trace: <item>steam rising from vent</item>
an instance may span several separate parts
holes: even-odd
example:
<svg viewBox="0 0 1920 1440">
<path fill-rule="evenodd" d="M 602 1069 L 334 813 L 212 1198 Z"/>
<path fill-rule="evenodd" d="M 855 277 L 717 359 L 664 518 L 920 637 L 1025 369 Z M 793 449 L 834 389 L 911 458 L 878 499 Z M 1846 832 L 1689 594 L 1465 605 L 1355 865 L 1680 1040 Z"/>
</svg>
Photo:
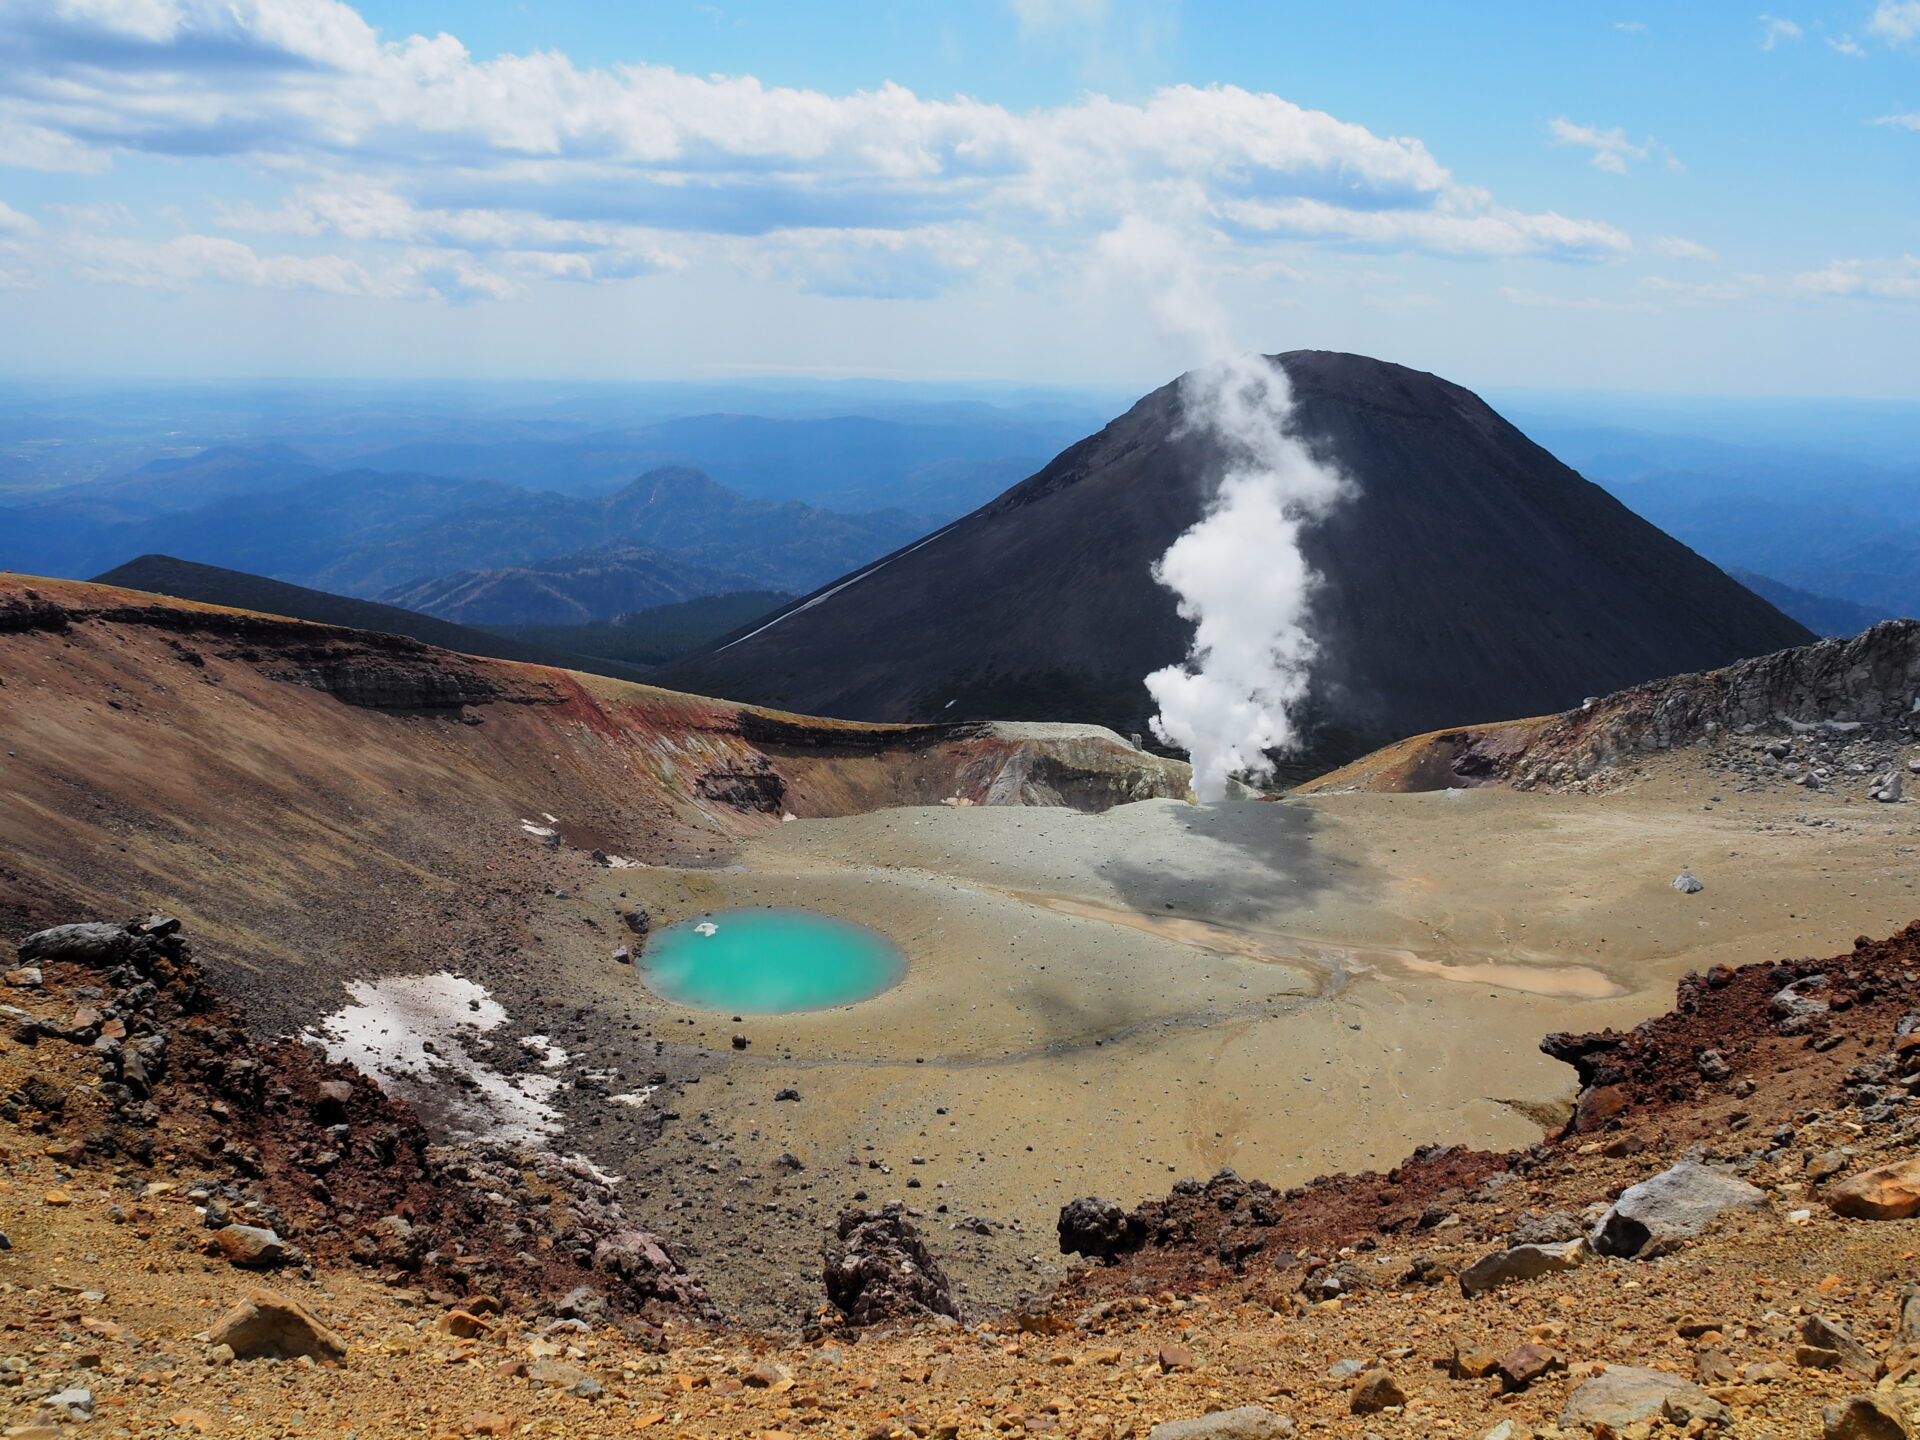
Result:
<svg viewBox="0 0 1920 1440">
<path fill-rule="evenodd" d="M 1272 773 L 1267 751 L 1288 749 L 1298 738 L 1291 712 L 1306 697 L 1316 646 L 1305 625 L 1316 577 L 1299 549 L 1300 530 L 1343 496 L 1347 481 L 1287 429 L 1293 403 L 1285 373 L 1259 355 L 1237 355 L 1188 374 L 1182 385 L 1187 424 L 1214 437 L 1225 454 L 1226 468 L 1207 514 L 1174 542 L 1153 568 L 1154 578 L 1179 596 L 1179 614 L 1196 625 L 1187 662 L 1154 672 L 1145 681 L 1159 708 L 1151 727 L 1164 742 L 1184 748 L 1192 757 L 1194 794 L 1205 803 L 1225 798 L 1230 775 Z"/>
<path fill-rule="evenodd" d="M 1224 309 L 1195 273 L 1192 240 L 1169 227 L 1135 218 L 1103 237 L 1103 256 L 1147 283 L 1150 302 L 1161 326 L 1200 350 L 1204 363 L 1183 377 L 1184 428 L 1210 437 L 1225 465 L 1203 519 L 1175 540 L 1153 568 L 1154 579 L 1179 596 L 1178 613 L 1196 625 L 1187 660 L 1148 675 L 1145 682 L 1159 709 L 1150 724 L 1161 741 L 1186 749 L 1192 761 L 1194 793 L 1203 803 L 1224 799 L 1233 774 L 1269 775 L 1273 767 L 1266 752 L 1287 749 L 1298 741 L 1293 712 L 1307 694 L 1316 647 L 1307 629 L 1308 608 L 1318 579 L 1299 550 L 1302 528 L 1327 512 L 1350 488 L 1347 479 L 1290 431 L 1293 401 L 1285 372 L 1259 355 L 1243 353 L 1231 343 Z"/>
</svg>

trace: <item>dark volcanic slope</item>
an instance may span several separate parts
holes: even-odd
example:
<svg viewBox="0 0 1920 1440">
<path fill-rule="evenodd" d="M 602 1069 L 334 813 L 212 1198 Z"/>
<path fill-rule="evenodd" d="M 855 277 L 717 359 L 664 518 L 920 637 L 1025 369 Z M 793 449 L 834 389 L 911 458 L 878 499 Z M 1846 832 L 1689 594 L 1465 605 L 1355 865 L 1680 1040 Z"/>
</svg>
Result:
<svg viewBox="0 0 1920 1440">
<path fill-rule="evenodd" d="M 1315 609 L 1324 654 L 1317 681 L 1311 763 L 1330 763 L 1407 734 L 1494 717 L 1548 713 L 1656 676 L 1699 670 L 1811 640 L 1811 633 L 1541 450 L 1472 393 L 1431 375 L 1355 355 L 1303 350 L 1278 357 L 1294 383 L 1299 427 L 1359 481 L 1359 493 L 1309 536 L 1308 555 L 1326 582 Z M 1148 567 L 1198 517 L 1217 467 L 1205 441 L 1181 431 L 1178 382 L 1164 387 L 985 508 L 792 606 L 783 619 L 654 672 L 657 683 L 852 719 L 984 718 L 1096 719 L 1125 731 L 1144 731 L 1150 704 L 1142 677 L 1183 656 L 1190 632 Z"/>
<path fill-rule="evenodd" d="M 395 606 L 341 596 L 235 570 L 150 553 L 93 578 L 96 582 L 185 600 L 268 613 L 325 624 L 403 635 L 446 649 L 484 657 L 534 663 L 628 679 L 643 676 L 646 668 L 593 657 L 580 656 L 502 637 Z"/>
</svg>

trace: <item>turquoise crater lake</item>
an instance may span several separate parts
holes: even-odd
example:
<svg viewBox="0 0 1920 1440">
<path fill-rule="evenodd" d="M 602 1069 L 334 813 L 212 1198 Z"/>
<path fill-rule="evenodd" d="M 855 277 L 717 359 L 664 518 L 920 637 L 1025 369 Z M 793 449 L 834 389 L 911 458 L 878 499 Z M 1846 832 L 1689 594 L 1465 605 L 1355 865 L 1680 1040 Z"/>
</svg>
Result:
<svg viewBox="0 0 1920 1440">
<path fill-rule="evenodd" d="M 650 937 L 643 954 L 643 977 L 649 988 L 664 998 L 686 1006 L 737 1013 L 778 1014 L 841 1006 L 869 998 L 899 982 L 906 969 L 904 954 L 880 934 L 856 924 L 799 908 L 753 908 L 722 911 L 665 927 Z"/>
</svg>

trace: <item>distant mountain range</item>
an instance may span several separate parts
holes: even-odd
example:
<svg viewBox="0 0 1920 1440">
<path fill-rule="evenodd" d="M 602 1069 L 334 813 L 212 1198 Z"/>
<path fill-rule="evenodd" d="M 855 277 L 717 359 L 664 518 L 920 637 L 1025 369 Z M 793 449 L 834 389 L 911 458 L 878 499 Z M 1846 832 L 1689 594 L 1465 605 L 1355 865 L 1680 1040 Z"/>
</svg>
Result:
<svg viewBox="0 0 1920 1440">
<path fill-rule="evenodd" d="M 487 626 L 491 632 L 533 645 L 652 667 L 701 648 L 717 638 L 783 608 L 796 597 L 781 592 L 753 591 L 708 595 L 681 602 L 650 607 L 618 616 L 611 622 L 589 624 Z"/>
<path fill-rule="evenodd" d="M 631 564 L 625 601 L 664 600 L 693 586 L 807 588 L 846 568 L 987 503 L 1119 408 L 1111 399 L 1034 391 L 974 392 L 867 382 L 818 386 L 746 382 L 624 386 L 361 384 L 111 387 L 0 382 L 0 566 L 77 578 L 155 550 L 368 599 L 438 580 L 427 595 L 493 596 L 463 613 L 524 622 L 580 614 L 582 597 L 548 593 L 554 572 L 607 570 L 605 551 L 652 551 L 657 568 Z M 1527 431 L 1573 467 L 1716 564 L 1768 576 L 1790 589 L 1888 614 L 1920 614 L 1920 410 L 1807 402 L 1734 405 L 1683 397 L 1664 402 L 1535 395 L 1518 401 Z M 753 537 L 712 526 L 686 554 L 662 535 L 609 526 L 602 505 L 639 475 L 665 467 L 700 469 L 726 491 L 729 521 L 737 501 L 791 501 L 840 516 L 899 510 L 912 520 L 875 526 L 867 549 L 845 536 L 825 537 L 809 571 L 806 532 L 771 558 Z M 1781 603 L 1827 628 L 1852 622 L 1789 597 Z M 467 572 L 526 569 L 544 576 L 476 580 Z"/>
<path fill-rule="evenodd" d="M 907 422 L 859 416 L 793 419 L 739 414 L 712 414 L 679 418 L 631 430 L 602 432 L 566 441 L 517 440 L 504 443 L 471 443 L 449 440 L 417 441 L 356 456 L 357 464 L 372 469 L 500 480 L 526 488 L 589 494 L 616 488 L 638 473 L 666 466 L 697 466 L 734 491 L 753 498 L 795 500 L 843 511 L 901 508 L 950 516 L 972 509 L 1040 466 L 1047 456 L 1082 433 L 1083 420 L 1012 420 L 987 406 L 943 407 L 938 417 Z"/>
<path fill-rule="evenodd" d="M 673 555 L 641 547 L 610 547 L 521 566 L 464 571 L 393 588 L 380 597 L 385 602 L 467 625 L 494 626 L 577 626 L 612 620 L 627 613 L 723 593 L 755 590 L 755 580 L 687 562 Z"/>
<path fill-rule="evenodd" d="M 1470 392 L 1431 375 L 1355 355 L 1297 351 L 1277 359 L 1294 383 L 1297 427 L 1357 480 L 1356 495 L 1306 531 L 1303 550 L 1323 581 L 1312 606 L 1320 651 L 1305 768 L 1324 766 L 1409 734 L 1501 716 L 1546 714 L 1642 681 L 1808 642 L 1811 632 L 1543 451 Z M 657 683 L 812 713 L 866 720 L 1081 719 L 1144 733 L 1152 706 L 1143 677 L 1183 658 L 1193 630 L 1151 575 L 1152 562 L 1203 513 L 1222 459 L 1185 420 L 1178 384 L 1168 385 L 986 507 L 691 656 L 661 667 Z"/>
<path fill-rule="evenodd" d="M 1887 612 L 1846 600 L 1802 590 L 1761 574 L 1738 567 L 1729 567 L 1728 574 L 1821 637 L 1844 637 L 1856 634 L 1894 616 Z"/>
<path fill-rule="evenodd" d="M 372 471 L 300 475 L 295 484 L 250 488 L 286 462 L 283 456 L 211 450 L 188 461 L 146 466 L 142 480 L 75 488 L 75 498 L 0 509 L 0 566 L 33 575 L 80 576 L 101 572 L 136 554 L 159 552 L 359 598 L 406 591 L 426 581 L 459 576 L 433 593 L 472 596 L 487 588 L 502 596 L 511 588 L 464 573 L 541 565 L 550 572 L 609 573 L 609 554 L 624 554 L 625 583 L 591 619 L 702 593 L 749 589 L 808 590 L 926 533 L 939 520 L 897 509 L 847 515 L 792 501 L 743 497 L 690 467 L 659 468 L 604 496 L 527 491 L 498 481 Z M 558 618 L 557 611 L 495 604 L 483 611 L 490 620 L 515 624 Z M 186 505 L 162 509 L 152 487 L 161 479 Z M 649 585 L 643 555 L 657 568 Z M 444 617 L 473 610 L 455 603 Z"/>
<path fill-rule="evenodd" d="M 925 533 L 938 521 L 896 509 L 847 515 L 795 502 L 743 497 L 689 467 L 662 467 L 608 495 L 592 497 L 518 491 L 503 502 L 440 515 L 386 538 L 379 546 L 358 545 L 317 573 L 324 584 L 353 593 L 390 594 L 393 586 L 463 570 L 523 565 L 618 546 L 642 547 L 725 576 L 718 589 L 775 588 L 802 592 Z"/>
<path fill-rule="evenodd" d="M 195 563 L 160 554 L 148 554 L 92 578 L 98 583 L 180 599 L 328 624 L 408 636 L 439 647 L 492 658 L 548 665 L 629 679 L 641 678 L 643 667 L 603 657 L 590 656 L 468 628 L 392 606 L 335 595 L 224 568 Z"/>
<path fill-rule="evenodd" d="M 1646 518 L 1725 568 L 1751 571 L 1810 594 L 1851 601 L 1884 616 L 1920 617 L 1920 463 L 1899 464 L 1770 443 L 1733 444 L 1726 441 L 1579 424 L 1543 417 L 1530 430 L 1573 466 Z"/>
<path fill-rule="evenodd" d="M 748 386 L 483 387 L 179 388 L 120 392 L 0 385 L 0 565 L 26 573 L 79 578 L 155 551 L 355 598 L 390 597 L 452 619 L 512 624 L 606 621 L 623 612 L 718 592 L 806 590 L 936 528 L 1021 479 L 1101 413 L 1044 391 L 1005 392 L 1006 403 L 932 398 L 925 386 Z M 768 405 L 770 414 L 723 410 L 659 413 L 667 405 L 727 402 Z M 191 444 L 194 434 L 252 431 L 277 436 L 252 443 Z M 802 413 L 831 395 L 862 407 L 862 413 Z"/>
</svg>

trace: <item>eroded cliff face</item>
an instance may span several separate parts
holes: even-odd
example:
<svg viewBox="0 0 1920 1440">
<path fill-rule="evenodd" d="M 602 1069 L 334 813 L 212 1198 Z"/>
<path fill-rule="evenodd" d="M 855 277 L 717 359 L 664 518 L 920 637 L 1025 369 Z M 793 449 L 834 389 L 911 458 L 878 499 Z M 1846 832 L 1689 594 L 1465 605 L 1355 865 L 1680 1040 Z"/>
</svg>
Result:
<svg viewBox="0 0 1920 1440">
<path fill-rule="evenodd" d="M 1849 735 L 1865 733 L 1905 740 L 1920 717 L 1920 622 L 1895 619 L 1854 636 L 1776 652 L 1708 672 L 1670 677 L 1601 698 L 1544 724 L 1507 767 L 1508 781 L 1522 788 L 1583 779 L 1631 757 L 1721 737 L 1726 732 Z"/>
<path fill-rule="evenodd" d="M 1499 784 L 1518 789 L 1559 788 L 1591 782 L 1639 758 L 1694 745 L 1781 744 L 1801 750 L 1807 774 L 1844 751 L 1886 749 L 1911 742 L 1920 718 L 1920 621 L 1895 619 L 1857 635 L 1775 652 L 1711 671 L 1673 676 L 1593 699 L 1563 714 L 1434 732 L 1392 745 L 1301 787 L 1310 794 L 1348 789 L 1414 791 Z M 1769 757 L 1793 769 L 1790 754 Z"/>
</svg>

